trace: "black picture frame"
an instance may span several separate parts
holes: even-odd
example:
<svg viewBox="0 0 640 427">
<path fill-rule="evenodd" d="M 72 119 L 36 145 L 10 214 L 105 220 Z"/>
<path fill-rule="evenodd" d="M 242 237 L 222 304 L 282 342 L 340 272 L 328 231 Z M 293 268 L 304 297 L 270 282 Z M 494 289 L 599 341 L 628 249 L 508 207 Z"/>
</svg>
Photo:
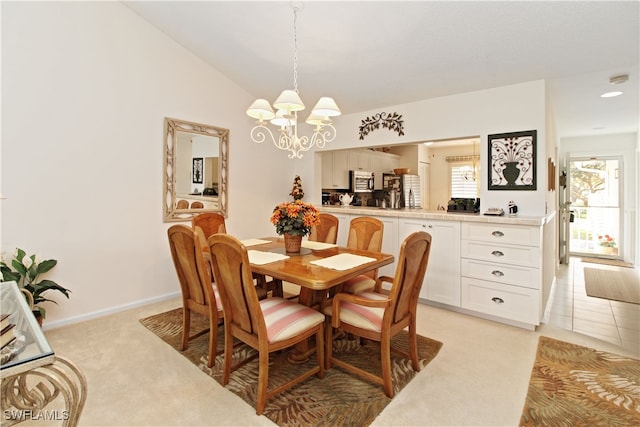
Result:
<svg viewBox="0 0 640 427">
<path fill-rule="evenodd" d="M 537 189 L 536 170 L 536 152 L 537 130 L 523 131 L 488 135 L 488 190 L 527 190 L 531 191 Z"/>
<path fill-rule="evenodd" d="M 193 158 L 192 175 L 192 182 L 195 184 L 202 184 L 203 182 L 203 172 L 204 174 L 203 165 L 203 159 L 204 158 L 201 157 L 197 158 Z"/>
</svg>

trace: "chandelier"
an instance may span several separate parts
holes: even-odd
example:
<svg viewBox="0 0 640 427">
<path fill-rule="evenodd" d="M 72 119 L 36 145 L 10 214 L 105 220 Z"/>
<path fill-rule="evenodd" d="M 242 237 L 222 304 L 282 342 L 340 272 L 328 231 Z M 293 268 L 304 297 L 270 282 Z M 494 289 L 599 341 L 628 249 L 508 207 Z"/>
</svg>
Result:
<svg viewBox="0 0 640 427">
<path fill-rule="evenodd" d="M 263 99 L 256 99 L 246 112 L 248 116 L 258 120 L 251 132 L 251 139 L 257 143 L 262 143 L 269 137 L 278 149 L 289 151 L 288 158 L 303 158 L 302 152 L 310 150 L 314 145 L 322 149 L 326 142 L 332 142 L 336 135 L 336 131 L 329 117 L 338 116 L 342 113 L 332 97 L 321 97 L 305 122 L 315 127 L 312 136 L 298 136 L 298 112 L 304 110 L 305 106 L 299 95 L 297 73 L 297 36 L 296 21 L 298 8 L 294 7 L 293 12 L 294 47 L 293 64 L 293 89 L 284 90 L 272 105 L 276 110 L 276 114 L 267 100 Z M 279 127 L 277 139 L 267 125 L 266 120 Z"/>
</svg>

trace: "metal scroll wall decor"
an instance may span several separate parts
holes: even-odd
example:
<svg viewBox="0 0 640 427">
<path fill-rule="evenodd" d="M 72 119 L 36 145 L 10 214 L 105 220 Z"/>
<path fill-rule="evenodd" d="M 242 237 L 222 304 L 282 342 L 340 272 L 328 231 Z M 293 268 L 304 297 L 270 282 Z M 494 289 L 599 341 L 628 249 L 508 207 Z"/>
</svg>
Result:
<svg viewBox="0 0 640 427">
<path fill-rule="evenodd" d="M 364 137 L 371 132 L 381 127 L 397 132 L 400 137 L 404 135 L 402 115 L 395 112 L 390 114 L 382 112 L 366 118 L 361 122 L 359 129 L 359 139 L 364 141 Z"/>
<path fill-rule="evenodd" d="M 488 135 L 489 156 L 489 179 L 488 190 L 536 190 L 536 144 L 537 130 Z"/>
</svg>

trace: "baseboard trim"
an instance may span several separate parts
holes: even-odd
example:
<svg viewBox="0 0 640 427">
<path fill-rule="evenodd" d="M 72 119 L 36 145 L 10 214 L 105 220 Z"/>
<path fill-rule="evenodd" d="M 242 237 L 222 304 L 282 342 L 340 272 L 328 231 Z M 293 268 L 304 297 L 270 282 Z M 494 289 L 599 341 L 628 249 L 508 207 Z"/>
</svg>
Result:
<svg viewBox="0 0 640 427">
<path fill-rule="evenodd" d="M 43 330 L 48 330 L 82 322 L 88 320 L 105 316 L 151 304 L 175 298 L 181 295 L 180 291 L 167 294 L 114 307 L 89 313 L 74 317 L 52 322 L 45 322 L 43 326 Z"/>
</svg>

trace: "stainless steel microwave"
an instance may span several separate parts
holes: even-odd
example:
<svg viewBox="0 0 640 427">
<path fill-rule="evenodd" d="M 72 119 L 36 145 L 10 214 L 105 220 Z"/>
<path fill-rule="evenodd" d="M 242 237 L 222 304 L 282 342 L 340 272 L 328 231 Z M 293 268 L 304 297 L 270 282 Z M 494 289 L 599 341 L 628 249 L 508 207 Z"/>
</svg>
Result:
<svg viewBox="0 0 640 427">
<path fill-rule="evenodd" d="M 350 192 L 356 193 L 369 192 L 374 192 L 374 173 L 364 171 L 356 170 L 349 172 L 350 180 Z"/>
</svg>

